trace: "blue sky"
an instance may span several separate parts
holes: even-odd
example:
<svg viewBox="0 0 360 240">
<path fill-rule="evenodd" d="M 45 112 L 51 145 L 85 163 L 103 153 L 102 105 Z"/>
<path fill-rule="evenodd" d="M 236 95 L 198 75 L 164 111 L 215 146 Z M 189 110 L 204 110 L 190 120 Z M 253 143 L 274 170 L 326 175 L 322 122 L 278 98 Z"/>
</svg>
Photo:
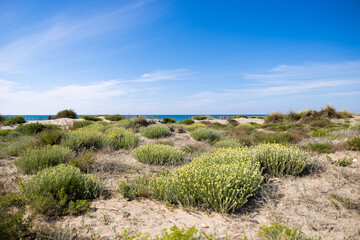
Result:
<svg viewBox="0 0 360 240">
<path fill-rule="evenodd" d="M 360 113 L 360 1 L 199 1 L 178 0 L 102 1 L 10 1 L 0 0 L 0 114 L 53 114 L 65 108 L 72 108 L 80 114 L 229 114 L 246 113 L 250 114 L 318 108 L 331 104 L 338 108 Z"/>
</svg>

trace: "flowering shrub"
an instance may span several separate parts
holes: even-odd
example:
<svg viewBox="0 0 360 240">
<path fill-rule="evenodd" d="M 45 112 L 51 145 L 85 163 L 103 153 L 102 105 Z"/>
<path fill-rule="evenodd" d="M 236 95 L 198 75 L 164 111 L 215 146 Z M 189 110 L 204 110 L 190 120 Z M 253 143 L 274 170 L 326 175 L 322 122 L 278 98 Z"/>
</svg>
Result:
<svg viewBox="0 0 360 240">
<path fill-rule="evenodd" d="M 96 130 L 94 130 L 90 128 L 88 128 L 92 126 L 97 124 L 93 124 L 87 127 L 78 129 L 77 131 L 71 132 L 66 136 L 62 139 L 61 144 L 68 147 L 73 150 L 76 151 L 80 151 L 86 149 L 101 149 L 111 145 L 111 138 L 100 132 Z"/>
<path fill-rule="evenodd" d="M 305 168 L 310 159 L 310 155 L 306 152 L 296 147 L 285 146 L 278 144 L 262 144 L 252 148 L 253 153 L 258 162 L 260 162 L 265 171 L 276 177 L 281 177 L 285 175 L 299 175 Z"/>
<path fill-rule="evenodd" d="M 28 181 L 24 183 L 22 187 L 24 194 L 30 205 L 35 211 L 49 215 L 62 214 L 67 213 L 67 209 L 71 201 L 96 198 L 102 194 L 103 187 L 98 178 L 88 174 L 83 174 L 78 168 L 61 164 L 57 166 L 45 169 L 39 172 Z"/>
<path fill-rule="evenodd" d="M 196 122 L 198 123 L 194 123 L 190 125 L 184 127 L 185 130 L 189 131 L 193 131 L 198 128 L 204 128 L 208 127 L 204 124 L 200 122 Z"/>
<path fill-rule="evenodd" d="M 166 136 L 170 134 L 170 130 L 167 126 L 158 124 L 154 124 L 146 127 L 141 130 L 142 135 L 143 135 L 148 138 L 161 138 Z"/>
<path fill-rule="evenodd" d="M 57 145 L 51 146 L 48 145 L 42 148 L 34 149 L 29 149 L 21 154 L 19 158 L 15 160 L 15 165 L 23 172 L 27 174 L 33 174 L 45 168 L 67 162 L 75 157 L 73 152 L 69 148 Z"/>
<path fill-rule="evenodd" d="M 130 130 L 126 130 L 123 128 L 118 128 L 114 127 L 116 128 L 111 128 L 105 131 L 106 135 L 112 138 L 114 145 L 119 148 L 132 148 L 137 146 L 139 142 L 139 140 L 137 136 L 131 131 Z"/>
<path fill-rule="evenodd" d="M 133 156 L 139 161 L 143 163 L 149 164 L 160 165 L 164 165 L 178 163 L 182 161 L 185 154 L 183 151 L 172 146 L 161 144 L 149 144 L 147 145 L 143 145 L 137 148 L 132 151 Z"/>
<path fill-rule="evenodd" d="M 155 197 L 173 203 L 180 203 L 185 206 L 205 206 L 220 212 L 231 212 L 243 206 L 259 187 L 263 179 L 261 174 L 260 165 L 251 153 L 248 148 L 238 148 L 236 149 L 227 148 L 223 149 L 219 149 L 212 153 L 207 153 L 189 163 L 180 169 L 165 176 L 153 178 L 150 183 L 151 189 Z"/>
<path fill-rule="evenodd" d="M 213 129 L 207 128 L 197 128 L 191 133 L 191 137 L 198 141 L 213 141 L 217 140 L 221 138 L 221 133 L 218 131 Z"/>
</svg>

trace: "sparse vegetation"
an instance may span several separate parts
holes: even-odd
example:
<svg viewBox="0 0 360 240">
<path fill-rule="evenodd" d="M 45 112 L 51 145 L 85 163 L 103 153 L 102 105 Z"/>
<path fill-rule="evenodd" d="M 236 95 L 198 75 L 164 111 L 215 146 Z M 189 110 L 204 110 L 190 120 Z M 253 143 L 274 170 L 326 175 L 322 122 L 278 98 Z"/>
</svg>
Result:
<svg viewBox="0 0 360 240">
<path fill-rule="evenodd" d="M 276 222 L 277 223 L 273 223 L 269 226 L 263 225 L 265 226 L 260 227 L 258 234 L 262 239 L 267 240 L 278 240 L 282 239 L 297 240 L 306 240 L 308 239 L 304 233 L 300 230 L 295 228 L 293 229 L 289 228 L 288 226 L 284 226 Z"/>
<path fill-rule="evenodd" d="M 220 148 L 232 148 L 243 147 L 244 145 L 244 144 L 237 140 L 233 139 L 224 139 L 217 141 L 214 145 L 215 147 Z"/>
<path fill-rule="evenodd" d="M 162 138 L 167 136 L 171 133 L 169 128 L 166 126 L 158 124 L 153 124 L 141 130 L 141 134 L 146 137 L 149 138 L 153 139 L 154 138 Z"/>
<path fill-rule="evenodd" d="M 76 119 L 77 117 L 77 115 L 75 111 L 71 109 L 65 109 L 67 110 L 63 110 L 57 113 L 55 117 L 55 119 L 63 118 L 67 118 Z"/>
<path fill-rule="evenodd" d="M 94 116 L 84 115 L 79 118 L 89 121 L 102 121 L 102 119 Z"/>
<path fill-rule="evenodd" d="M 9 155 L 13 156 L 17 156 L 27 149 L 37 147 L 39 144 L 39 140 L 37 137 L 33 136 L 20 136 L 13 142 L 8 146 L 6 150 Z"/>
<path fill-rule="evenodd" d="M 197 120 L 205 120 L 208 118 L 205 116 L 199 116 L 201 115 L 192 117 L 192 119 Z"/>
<path fill-rule="evenodd" d="M 353 147 L 355 149 L 359 151 L 360 151 L 360 137 L 356 137 L 358 138 L 353 138 L 347 141 L 349 145 Z"/>
</svg>

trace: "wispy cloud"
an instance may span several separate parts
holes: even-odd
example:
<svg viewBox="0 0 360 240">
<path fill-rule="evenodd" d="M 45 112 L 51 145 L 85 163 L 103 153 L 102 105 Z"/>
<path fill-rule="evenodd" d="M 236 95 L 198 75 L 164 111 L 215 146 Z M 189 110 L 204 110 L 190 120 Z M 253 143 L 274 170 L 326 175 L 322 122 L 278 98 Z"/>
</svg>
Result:
<svg viewBox="0 0 360 240">
<path fill-rule="evenodd" d="M 0 73 L 7 74 L 22 72 L 24 63 L 35 57 L 69 44 L 115 29 L 125 29 L 126 27 L 133 26 L 144 21 L 144 15 L 141 10 L 151 1 L 138 1 L 133 3 L 111 11 L 99 13 L 96 15 L 91 15 L 80 18 L 75 17 L 59 16 L 49 19 L 37 24 L 39 26 L 29 26 L 29 28 L 36 28 L 29 34 L 23 35 L 0 47 Z"/>
<path fill-rule="evenodd" d="M 134 83 L 139 82 L 137 83 L 155 82 L 167 80 L 181 80 L 185 79 L 183 78 L 192 74 L 193 73 L 186 69 L 176 69 L 174 70 L 159 70 L 149 73 L 142 74 L 140 78 L 139 78 L 131 80 L 121 80 L 122 83 Z"/>
</svg>

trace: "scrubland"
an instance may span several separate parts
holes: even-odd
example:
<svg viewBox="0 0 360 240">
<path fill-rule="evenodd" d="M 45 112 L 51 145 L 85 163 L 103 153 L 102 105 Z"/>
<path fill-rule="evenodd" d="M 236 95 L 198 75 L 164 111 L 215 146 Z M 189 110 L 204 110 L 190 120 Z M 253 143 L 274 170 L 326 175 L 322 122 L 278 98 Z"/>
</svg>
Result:
<svg viewBox="0 0 360 240">
<path fill-rule="evenodd" d="M 0 239 L 240 239 L 360 239 L 360 233 L 360 151 L 360 116 L 344 111 L 336 111 L 331 105 L 319 111 L 308 110 L 297 113 L 271 113 L 264 118 L 241 115 L 223 120 L 200 116 L 178 122 L 169 118 L 161 120 L 148 120 L 140 117 L 132 119 L 125 118 L 120 115 L 88 116 L 77 119 L 74 110 L 60 111 L 55 120 L 25 123 L 22 118 L 10 119 L 0 118 Z"/>
</svg>

